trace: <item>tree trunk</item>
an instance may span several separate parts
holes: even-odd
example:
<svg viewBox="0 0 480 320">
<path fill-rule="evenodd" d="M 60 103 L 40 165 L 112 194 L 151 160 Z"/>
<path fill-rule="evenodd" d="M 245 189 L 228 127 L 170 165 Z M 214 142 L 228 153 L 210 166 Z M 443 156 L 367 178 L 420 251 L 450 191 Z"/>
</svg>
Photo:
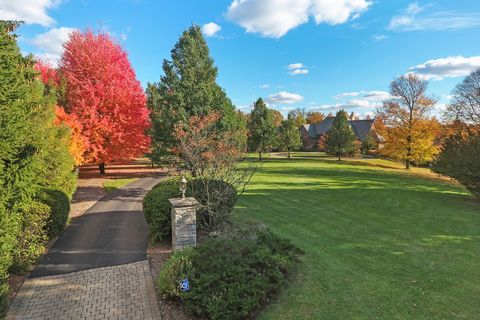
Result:
<svg viewBox="0 0 480 320">
<path fill-rule="evenodd" d="M 99 168 L 100 174 L 105 174 L 105 163 L 103 162 L 99 164 Z"/>
<path fill-rule="evenodd" d="M 288 159 L 291 159 L 291 155 L 289 147 L 287 150 L 288 154 Z"/>
<path fill-rule="evenodd" d="M 338 154 L 338 161 L 341 161 L 341 156 L 342 155 Z"/>
<path fill-rule="evenodd" d="M 259 151 L 259 158 L 261 162 L 262 160 L 262 151 Z"/>
<path fill-rule="evenodd" d="M 406 169 L 410 169 L 410 162 L 412 150 L 411 144 L 412 146 L 412 139 L 411 135 L 408 135 L 407 138 L 407 147 L 406 164 Z"/>
</svg>

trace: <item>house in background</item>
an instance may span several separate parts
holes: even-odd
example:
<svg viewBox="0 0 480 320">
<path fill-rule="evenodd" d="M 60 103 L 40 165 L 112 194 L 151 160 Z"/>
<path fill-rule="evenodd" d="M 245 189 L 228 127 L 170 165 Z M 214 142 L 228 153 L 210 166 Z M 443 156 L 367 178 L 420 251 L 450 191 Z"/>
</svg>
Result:
<svg viewBox="0 0 480 320">
<path fill-rule="evenodd" d="M 313 124 L 305 124 L 300 127 L 300 131 L 304 150 L 312 151 L 313 150 L 318 150 L 322 151 L 321 145 L 326 133 L 329 131 L 332 126 L 335 117 L 329 116 L 321 122 Z M 364 120 L 349 120 L 349 123 L 359 142 L 363 142 L 370 134 L 374 134 L 373 126 L 374 124 L 374 119 L 368 119 Z"/>
</svg>

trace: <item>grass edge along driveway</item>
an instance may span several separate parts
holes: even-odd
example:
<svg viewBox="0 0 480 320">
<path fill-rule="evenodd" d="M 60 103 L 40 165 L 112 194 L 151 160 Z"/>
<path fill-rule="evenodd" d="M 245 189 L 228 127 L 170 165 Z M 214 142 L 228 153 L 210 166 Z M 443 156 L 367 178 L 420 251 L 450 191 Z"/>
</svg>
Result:
<svg viewBox="0 0 480 320">
<path fill-rule="evenodd" d="M 383 164 L 378 166 L 378 159 L 366 160 L 367 165 L 350 161 L 339 162 L 323 157 L 294 159 L 270 158 L 264 163 L 235 207 L 235 218 L 243 220 L 257 220 L 267 225 L 275 232 L 288 238 L 306 252 L 298 273 L 274 302 L 260 315 L 260 319 L 475 319 L 480 313 L 478 298 L 480 294 L 480 207 L 463 188 L 453 183 L 406 174 L 404 170 L 391 169 Z"/>
</svg>

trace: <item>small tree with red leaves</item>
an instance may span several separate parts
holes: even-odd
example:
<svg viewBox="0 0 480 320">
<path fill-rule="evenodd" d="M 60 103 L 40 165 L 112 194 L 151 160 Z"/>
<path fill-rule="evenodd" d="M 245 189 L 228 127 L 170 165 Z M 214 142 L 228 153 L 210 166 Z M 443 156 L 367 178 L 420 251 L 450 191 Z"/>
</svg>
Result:
<svg viewBox="0 0 480 320">
<path fill-rule="evenodd" d="M 176 157 L 176 168 L 180 170 L 189 170 L 194 177 L 194 181 L 191 185 L 193 194 L 201 195 L 200 200 L 202 207 L 200 211 L 203 225 L 211 229 L 216 229 L 227 219 L 233 206 L 232 197 L 236 200 L 237 192 L 242 193 L 256 170 L 256 164 L 251 162 L 242 162 L 242 150 L 237 146 L 236 133 L 228 132 L 219 133 L 215 126 L 221 115 L 218 111 L 205 116 L 191 116 L 187 122 L 180 122 L 175 125 L 174 136 L 178 143 L 171 151 Z"/>
</svg>

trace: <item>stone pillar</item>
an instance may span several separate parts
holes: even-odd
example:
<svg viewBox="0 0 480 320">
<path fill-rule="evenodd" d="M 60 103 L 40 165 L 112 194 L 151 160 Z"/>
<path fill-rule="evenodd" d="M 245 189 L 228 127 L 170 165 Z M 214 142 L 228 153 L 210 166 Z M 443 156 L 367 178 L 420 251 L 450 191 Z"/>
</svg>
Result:
<svg viewBox="0 0 480 320">
<path fill-rule="evenodd" d="M 186 247 L 191 246 L 196 246 L 196 213 L 199 202 L 194 198 L 188 197 L 184 199 L 180 198 L 169 199 L 172 206 L 171 212 L 172 230 L 172 248 L 174 251 L 181 250 Z"/>
</svg>

